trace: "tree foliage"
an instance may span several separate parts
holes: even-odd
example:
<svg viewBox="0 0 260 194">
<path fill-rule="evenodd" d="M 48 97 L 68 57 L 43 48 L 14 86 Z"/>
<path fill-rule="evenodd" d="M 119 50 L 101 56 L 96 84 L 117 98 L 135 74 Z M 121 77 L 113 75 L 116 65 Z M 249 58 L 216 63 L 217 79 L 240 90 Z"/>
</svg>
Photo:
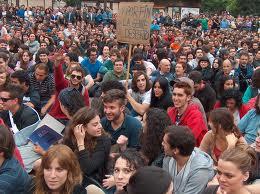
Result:
<svg viewBox="0 0 260 194">
<path fill-rule="evenodd" d="M 260 0 L 202 0 L 202 11 L 210 12 L 214 12 L 229 11 L 234 15 L 259 15 L 260 13 Z"/>
<path fill-rule="evenodd" d="M 81 5 L 82 0 L 64 0 L 64 2 L 68 5 L 66 6 L 80 7 Z"/>
</svg>

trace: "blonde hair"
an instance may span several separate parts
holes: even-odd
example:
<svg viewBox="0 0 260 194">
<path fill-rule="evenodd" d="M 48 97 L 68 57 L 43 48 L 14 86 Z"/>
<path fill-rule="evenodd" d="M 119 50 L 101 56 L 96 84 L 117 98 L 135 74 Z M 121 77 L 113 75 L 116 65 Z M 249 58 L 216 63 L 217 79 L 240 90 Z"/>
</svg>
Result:
<svg viewBox="0 0 260 194">
<path fill-rule="evenodd" d="M 39 169 L 36 174 L 36 189 L 34 193 L 35 194 L 47 194 L 51 193 L 51 191 L 48 187 L 45 181 L 44 176 L 44 169 L 48 169 L 50 165 L 54 159 L 57 159 L 60 166 L 64 169 L 68 171 L 67 178 L 66 182 L 65 182 L 61 191 L 60 190 L 60 194 L 70 194 L 72 193 L 75 186 L 81 184 L 82 180 L 82 174 L 78 160 L 76 156 L 73 152 L 68 146 L 64 145 L 54 145 L 53 147 L 49 148 L 49 149 L 44 155 L 42 158 L 42 161 Z"/>
</svg>

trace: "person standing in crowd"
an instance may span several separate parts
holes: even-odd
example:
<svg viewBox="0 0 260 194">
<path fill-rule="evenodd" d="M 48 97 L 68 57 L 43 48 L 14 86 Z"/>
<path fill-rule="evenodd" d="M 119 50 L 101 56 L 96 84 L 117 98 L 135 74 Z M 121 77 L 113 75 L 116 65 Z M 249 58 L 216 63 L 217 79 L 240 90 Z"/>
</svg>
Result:
<svg viewBox="0 0 260 194">
<path fill-rule="evenodd" d="M 201 151 L 197 148 L 195 148 L 196 142 L 194 136 L 189 128 L 180 126 L 171 126 L 166 128 L 165 135 L 164 134 L 162 145 L 164 149 L 165 157 L 163 161 L 163 169 L 168 172 L 169 172 L 172 178 L 174 190 L 174 194 L 188 194 L 201 193 L 206 187 L 209 181 L 214 177 L 213 162 L 210 156 L 204 152 Z"/>
</svg>

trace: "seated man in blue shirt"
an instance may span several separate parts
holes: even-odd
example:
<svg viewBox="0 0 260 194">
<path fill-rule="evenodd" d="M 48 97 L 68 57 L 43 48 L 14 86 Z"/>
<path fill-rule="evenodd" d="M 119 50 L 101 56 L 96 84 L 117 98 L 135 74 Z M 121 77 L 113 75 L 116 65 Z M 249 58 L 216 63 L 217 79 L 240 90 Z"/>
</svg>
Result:
<svg viewBox="0 0 260 194">
<path fill-rule="evenodd" d="M 0 125 L 0 193 L 10 194 L 19 193 L 30 193 L 30 190 L 33 186 L 31 177 L 25 171 L 17 160 L 13 155 L 15 147 L 15 143 L 13 138 L 13 134 L 7 128 L 2 125 Z"/>
<path fill-rule="evenodd" d="M 94 80 L 94 82 L 100 82 L 102 79 L 102 75 L 104 75 L 107 71 L 107 70 L 100 61 L 97 60 L 97 56 L 98 52 L 96 48 L 92 47 L 88 50 L 87 55 L 88 53 L 88 58 L 85 58 L 81 63 L 82 68 L 87 72 L 89 72 L 92 77 Z"/>
<path fill-rule="evenodd" d="M 151 78 L 152 76 L 152 81 L 153 81 L 159 77 L 163 76 L 164 77 L 169 81 L 169 82 L 173 80 L 174 78 L 173 74 L 169 71 L 171 71 L 171 64 L 169 60 L 167 59 L 162 59 L 159 64 L 159 70 L 157 70 L 153 72 L 152 71 Z"/>
<path fill-rule="evenodd" d="M 112 145 L 118 144 L 121 149 L 128 147 L 133 148 L 138 148 L 139 146 L 139 136 L 140 130 L 142 126 L 140 121 L 133 117 L 125 114 L 126 96 L 124 92 L 120 90 L 116 89 L 112 89 L 108 91 L 107 91 L 105 95 L 103 96 L 104 110 L 105 116 L 101 121 L 104 130 L 110 134 L 112 139 Z"/>
</svg>

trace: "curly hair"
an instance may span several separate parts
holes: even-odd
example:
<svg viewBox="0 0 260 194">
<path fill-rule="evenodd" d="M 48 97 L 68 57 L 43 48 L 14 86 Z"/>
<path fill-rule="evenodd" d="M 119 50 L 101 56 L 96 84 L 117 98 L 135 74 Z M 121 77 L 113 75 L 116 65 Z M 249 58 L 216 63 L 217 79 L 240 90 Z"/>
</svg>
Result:
<svg viewBox="0 0 260 194">
<path fill-rule="evenodd" d="M 141 145 L 141 151 L 144 155 L 149 161 L 150 164 L 161 152 L 162 154 L 162 149 L 161 143 L 163 139 L 164 133 L 164 129 L 165 131 L 166 127 L 171 125 L 171 121 L 166 111 L 161 109 L 155 108 L 150 108 L 146 113 L 145 125 L 145 129 L 142 133 L 140 139 Z"/>
<path fill-rule="evenodd" d="M 132 81 L 132 89 L 134 92 L 138 92 L 139 90 L 139 88 L 137 86 L 137 79 L 142 75 L 145 77 L 146 81 L 146 86 L 145 90 L 146 92 L 150 90 L 151 89 L 151 85 L 148 77 L 146 73 L 142 71 L 139 72 L 136 73 L 136 75 L 135 73 Z"/>
<path fill-rule="evenodd" d="M 36 174 L 36 189 L 34 193 L 35 194 L 49 194 L 53 192 L 49 189 L 49 188 L 44 178 L 44 169 L 48 169 L 53 161 L 57 159 L 59 164 L 61 168 L 68 171 L 67 174 L 67 178 L 60 192 L 62 194 L 72 194 L 73 190 L 75 186 L 81 184 L 82 180 L 82 174 L 78 160 L 76 156 L 68 146 L 62 145 L 54 145 L 43 155 L 41 164 Z"/>
<path fill-rule="evenodd" d="M 240 109 L 242 105 L 242 96 L 241 92 L 237 89 L 229 89 L 224 91 L 222 96 L 220 100 L 221 107 L 226 107 L 226 101 L 229 99 L 234 99 L 236 103 L 236 107 Z"/>
<path fill-rule="evenodd" d="M 225 74 L 222 78 L 221 76 L 221 79 L 217 89 L 219 90 L 217 90 L 220 97 L 221 96 L 222 96 L 224 92 L 224 84 L 227 82 L 225 81 L 232 80 L 233 81 L 234 87 L 235 89 L 235 79 L 234 78 L 230 76 L 225 76 Z"/>
</svg>

